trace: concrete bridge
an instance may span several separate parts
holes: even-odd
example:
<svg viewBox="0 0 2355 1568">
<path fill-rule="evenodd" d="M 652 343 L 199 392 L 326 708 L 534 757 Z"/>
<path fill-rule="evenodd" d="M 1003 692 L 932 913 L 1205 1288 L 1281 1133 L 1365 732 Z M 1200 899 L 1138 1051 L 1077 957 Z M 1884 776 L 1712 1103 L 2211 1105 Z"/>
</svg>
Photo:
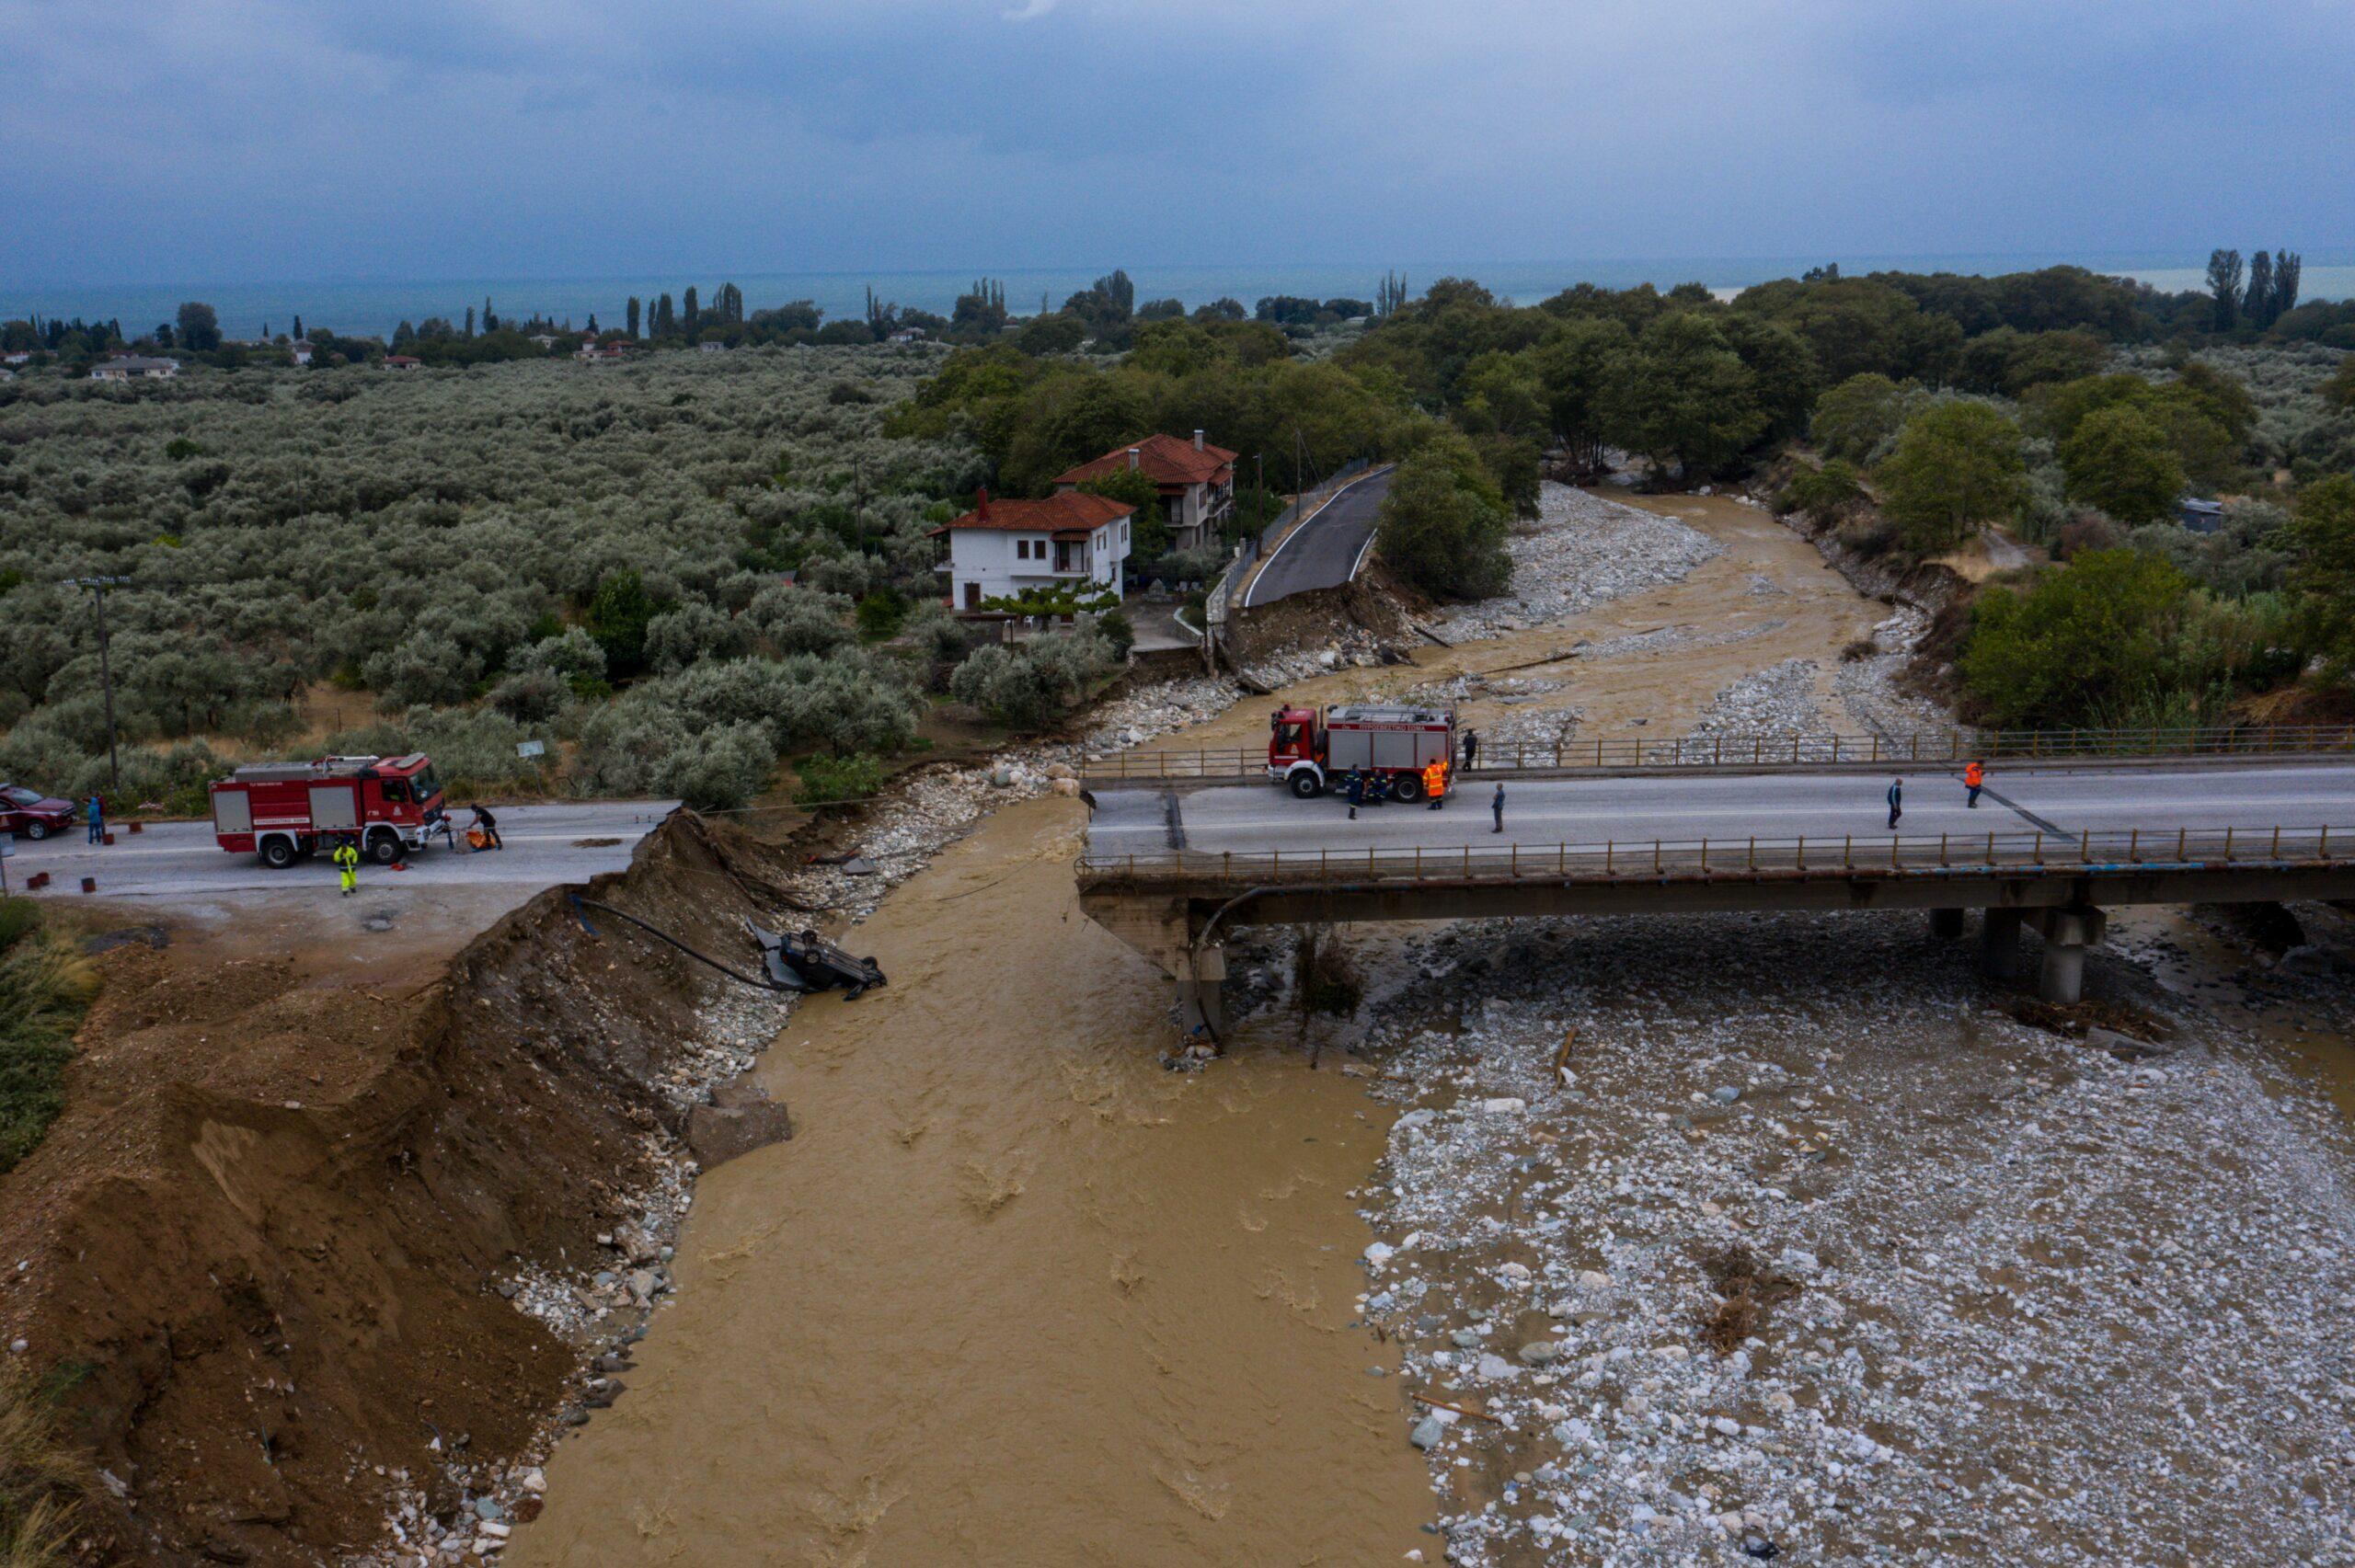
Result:
<svg viewBox="0 0 2355 1568">
<path fill-rule="evenodd" d="M 1752 910 L 1925 910 L 1934 933 L 1958 939 L 1975 908 L 1987 972 L 2007 979 L 2023 972 L 2022 928 L 2041 933 L 2040 994 L 2058 1003 L 2080 1000 L 2085 950 L 2103 940 L 2106 910 L 2128 905 L 2355 898 L 2355 761 L 2341 752 L 2120 757 L 2000 766 L 1975 810 L 1967 807 L 1958 764 L 1912 770 L 1813 761 L 1578 773 L 1522 768 L 1466 773 L 1442 810 L 1394 804 L 1349 815 L 1341 799 L 1295 800 L 1273 784 L 1234 777 L 1090 778 L 1091 826 L 1078 876 L 1085 912 L 1161 966 L 1177 982 L 1183 1024 L 1219 1032 L 1223 933 L 1237 924 Z M 1888 829 L 1884 791 L 1903 776 L 1905 811 L 1897 831 Z M 1504 787 L 1503 831 L 1492 831 L 1491 797 Z"/>
</svg>

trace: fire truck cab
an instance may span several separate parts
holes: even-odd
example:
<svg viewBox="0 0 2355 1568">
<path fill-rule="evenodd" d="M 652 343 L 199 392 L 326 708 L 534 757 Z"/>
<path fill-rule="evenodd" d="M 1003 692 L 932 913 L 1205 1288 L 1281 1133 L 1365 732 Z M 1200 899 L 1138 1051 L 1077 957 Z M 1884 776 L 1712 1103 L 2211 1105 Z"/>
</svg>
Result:
<svg viewBox="0 0 2355 1568">
<path fill-rule="evenodd" d="M 1364 773 L 1373 786 L 1404 802 L 1421 795 L 1423 770 L 1435 761 L 1453 766 L 1455 740 L 1454 711 L 1398 704 L 1337 704 L 1321 709 L 1301 706 L 1280 709 L 1272 715 L 1268 775 L 1302 799 L 1314 797 L 1353 769 Z"/>
<path fill-rule="evenodd" d="M 399 758 L 327 757 L 312 761 L 249 764 L 210 786 L 217 843 L 226 852 L 256 853 L 270 867 L 281 868 L 326 845 L 354 840 L 364 856 L 380 864 L 393 864 L 406 849 L 420 849 L 443 815 L 443 795 L 427 755 L 414 754 Z"/>
</svg>

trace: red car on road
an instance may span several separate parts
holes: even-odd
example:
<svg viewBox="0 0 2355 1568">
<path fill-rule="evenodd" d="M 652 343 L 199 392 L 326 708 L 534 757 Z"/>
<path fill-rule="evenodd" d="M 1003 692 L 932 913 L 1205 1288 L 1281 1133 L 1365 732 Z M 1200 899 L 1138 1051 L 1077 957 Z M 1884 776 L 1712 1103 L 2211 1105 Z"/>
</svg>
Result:
<svg viewBox="0 0 2355 1568">
<path fill-rule="evenodd" d="M 76 819 L 76 807 L 71 801 L 41 795 L 38 791 L 17 785 L 0 784 L 0 830 L 38 841 L 73 826 Z"/>
</svg>

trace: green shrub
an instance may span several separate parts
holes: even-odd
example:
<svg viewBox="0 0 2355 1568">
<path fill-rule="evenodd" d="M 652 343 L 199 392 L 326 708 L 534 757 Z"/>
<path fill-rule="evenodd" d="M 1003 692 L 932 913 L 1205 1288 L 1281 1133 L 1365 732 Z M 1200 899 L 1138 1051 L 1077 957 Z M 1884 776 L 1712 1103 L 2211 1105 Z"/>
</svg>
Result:
<svg viewBox="0 0 2355 1568">
<path fill-rule="evenodd" d="M 1043 727 L 1080 701 L 1093 683 L 1110 672 L 1114 663 L 1109 643 L 1092 632 L 1050 635 L 1016 647 L 995 643 L 978 649 L 955 670 L 949 682 L 950 695 L 1000 723 L 1023 728 Z"/>
<path fill-rule="evenodd" d="M 36 1148 L 64 1104 L 63 1076 L 73 1054 L 72 1038 L 97 989 L 96 974 L 66 939 L 51 930 L 31 900 L 0 898 L 0 1173 L 12 1169 Z"/>
<path fill-rule="evenodd" d="M 1502 501 L 1470 445 L 1459 437 L 1442 434 L 1399 464 L 1380 512 L 1377 539 L 1383 560 L 1407 581 L 1433 597 L 1461 599 L 1489 597 L 1504 591 L 1511 580 L 1511 562 L 1504 546 L 1510 522 Z"/>
<path fill-rule="evenodd" d="M 833 758 L 821 754 L 805 757 L 797 764 L 801 784 L 795 796 L 803 805 L 871 798 L 879 793 L 885 781 L 882 761 L 871 755 L 862 753 Z"/>
<path fill-rule="evenodd" d="M 1125 663 L 1134 645 L 1136 637 L 1133 624 L 1123 610 L 1114 609 L 1106 612 L 1097 617 L 1093 624 L 1095 630 L 1107 643 L 1115 660 Z"/>
<path fill-rule="evenodd" d="M 889 586 L 871 593 L 857 602 L 856 622 L 860 635 L 872 640 L 885 640 L 896 635 L 906 619 L 910 607 L 906 595 Z"/>
<path fill-rule="evenodd" d="M 2044 575 L 2024 594 L 2001 587 L 1985 589 L 1974 604 L 1972 624 L 1959 666 L 1970 707 L 1978 716 L 2003 727 L 2082 727 L 2106 723 L 2168 689 L 2183 663 L 2175 643 L 2193 590 L 2188 579 L 2165 559 L 2120 549 L 2091 551 Z"/>
<path fill-rule="evenodd" d="M 747 618 L 771 650 L 779 655 L 821 654 L 852 642 L 854 635 L 846 620 L 850 608 L 848 601 L 834 595 L 780 582 L 764 587 L 753 597 L 746 612 Z"/>
<path fill-rule="evenodd" d="M 1821 521 L 1832 521 L 1866 497 L 1860 475 L 1854 464 L 1844 459 L 1833 459 L 1814 469 L 1801 467 L 1792 477 L 1786 498 L 1789 504 Z"/>
<path fill-rule="evenodd" d="M 511 658 L 507 667 L 511 673 L 546 672 L 578 692 L 585 683 L 604 681 L 609 671 L 605 647 L 584 628 L 571 627 L 533 642 Z"/>
<path fill-rule="evenodd" d="M 707 604 L 695 601 L 656 616 L 647 624 L 646 657 L 649 668 L 658 673 L 672 673 L 706 660 L 741 658 L 752 650 L 751 627 Z"/>
<path fill-rule="evenodd" d="M 446 639 L 420 630 L 363 663 L 362 671 L 366 685 L 376 693 L 379 705 L 387 711 L 396 711 L 419 704 L 449 704 L 465 699 L 484 672 L 480 659 Z"/>
<path fill-rule="evenodd" d="M 742 807 L 761 792 L 775 764 L 775 754 L 758 726 L 737 724 L 710 727 L 692 736 L 672 749 L 657 773 L 658 787 L 663 795 L 675 795 L 690 807 L 706 810 L 728 809 Z"/>
<path fill-rule="evenodd" d="M 640 573 L 634 569 L 611 573 L 601 580 L 583 612 L 583 624 L 603 651 L 607 671 L 615 679 L 627 679 L 645 669 L 648 624 L 669 605 L 647 589 Z"/>
</svg>

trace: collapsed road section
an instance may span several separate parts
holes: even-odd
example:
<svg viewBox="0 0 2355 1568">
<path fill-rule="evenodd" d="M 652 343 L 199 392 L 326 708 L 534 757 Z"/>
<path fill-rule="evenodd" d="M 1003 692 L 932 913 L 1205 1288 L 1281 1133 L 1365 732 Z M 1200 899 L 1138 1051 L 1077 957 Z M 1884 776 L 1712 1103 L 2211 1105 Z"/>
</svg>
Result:
<svg viewBox="0 0 2355 1568">
<path fill-rule="evenodd" d="M 93 1456 L 104 1484 L 84 1522 L 97 1560 L 310 1564 L 373 1547 L 390 1517 L 408 1545 L 503 1538 L 493 1494 L 511 1494 L 560 1423 L 582 1419 L 590 1357 L 625 1352 L 649 1303 L 669 1288 L 665 1233 L 684 1209 L 695 1117 L 729 1152 L 785 1132 L 784 1108 L 705 1103 L 765 1046 L 779 1019 L 778 998 L 711 982 L 699 964 L 632 931 L 584 929 L 559 887 L 534 896 L 439 967 L 417 976 L 305 975 L 291 944 L 213 961 L 132 944 L 98 957 L 107 983 L 82 1036 L 66 1110 L 38 1151 L 6 1178 L 0 1233 L 16 1265 L 0 1287 L 0 1340 L 22 1343 L 25 1365 L 58 1389 L 70 1436 Z M 712 953 L 745 954 L 744 922 L 790 910 L 787 856 L 726 827 L 681 813 L 640 843 L 628 867 L 580 890 Z"/>
</svg>

